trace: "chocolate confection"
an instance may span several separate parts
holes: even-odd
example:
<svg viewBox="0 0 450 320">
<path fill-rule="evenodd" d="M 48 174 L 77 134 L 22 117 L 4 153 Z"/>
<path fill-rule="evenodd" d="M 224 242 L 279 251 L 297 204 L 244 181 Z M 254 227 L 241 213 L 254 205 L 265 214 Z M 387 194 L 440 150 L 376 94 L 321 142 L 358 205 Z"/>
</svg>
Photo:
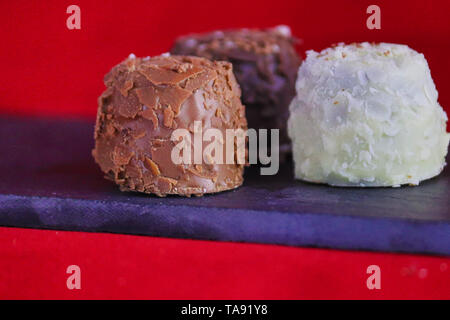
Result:
<svg viewBox="0 0 450 320">
<path fill-rule="evenodd" d="M 295 94 L 295 82 L 299 65 L 301 61 L 294 48 L 290 30 L 287 26 L 279 26 L 271 29 L 261 30 L 251 30 L 247 29 L 224 31 L 217 31 L 205 34 L 196 34 L 182 37 L 177 40 L 171 51 L 173 54 L 192 55 L 204 57 L 214 60 L 223 60 L 232 62 L 234 73 L 242 90 L 242 100 L 245 106 L 249 127 L 257 129 L 262 128 L 270 129 L 275 128 L 280 128 L 280 146 L 281 156 L 285 152 L 290 152 L 289 140 L 286 129 L 286 125 L 289 114 L 288 107 Z"/>
<path fill-rule="evenodd" d="M 232 71 L 232 65 L 227 62 L 213 62 L 203 58 L 178 56 L 171 56 L 167 54 L 157 57 L 137 58 L 133 55 L 112 69 L 105 77 L 104 81 L 107 88 L 100 97 L 95 132 L 95 147 L 93 155 L 106 177 L 118 184 L 122 191 L 135 191 L 155 194 L 159 196 L 174 194 L 187 196 L 218 192 L 235 188 L 243 183 L 243 164 L 218 164 L 213 162 L 198 164 L 176 164 L 172 161 L 171 152 L 178 141 L 172 141 L 171 135 L 176 128 L 186 129 L 193 136 L 194 128 L 193 124 L 195 120 L 201 121 L 202 129 L 215 128 L 225 134 L 226 129 L 247 129 L 245 109 L 240 100 L 240 90 Z"/>
<path fill-rule="evenodd" d="M 438 101 L 438 94 L 425 56 L 403 44 L 363 42 L 346 45 L 342 43 L 318 52 L 310 50 L 299 71 L 299 79 L 296 85 L 297 95 L 291 103 L 288 129 L 293 145 L 293 156 L 296 178 L 310 182 L 349 187 L 399 187 L 403 185 L 418 185 L 422 181 L 439 175 L 445 167 L 450 137 L 446 130 L 448 117 Z"/>
</svg>

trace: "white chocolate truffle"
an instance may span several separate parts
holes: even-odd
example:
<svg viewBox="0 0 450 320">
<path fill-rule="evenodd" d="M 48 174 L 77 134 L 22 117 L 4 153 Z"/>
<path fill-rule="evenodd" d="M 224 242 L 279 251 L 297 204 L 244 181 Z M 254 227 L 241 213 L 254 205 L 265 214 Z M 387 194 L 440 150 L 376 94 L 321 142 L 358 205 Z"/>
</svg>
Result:
<svg viewBox="0 0 450 320">
<path fill-rule="evenodd" d="M 379 44 L 362 43 L 349 45 L 340 44 L 335 47 L 326 49 L 319 53 L 312 51 L 307 51 L 307 58 L 299 69 L 296 85 L 297 94 L 291 103 L 288 130 L 293 146 L 293 156 L 295 163 L 295 176 L 299 179 L 338 186 L 398 186 L 404 184 L 418 185 L 420 181 L 436 176 L 443 170 L 450 137 L 446 130 L 447 115 L 437 101 L 438 93 L 432 79 L 427 62 L 424 56 L 404 45 L 383 43 Z"/>
</svg>

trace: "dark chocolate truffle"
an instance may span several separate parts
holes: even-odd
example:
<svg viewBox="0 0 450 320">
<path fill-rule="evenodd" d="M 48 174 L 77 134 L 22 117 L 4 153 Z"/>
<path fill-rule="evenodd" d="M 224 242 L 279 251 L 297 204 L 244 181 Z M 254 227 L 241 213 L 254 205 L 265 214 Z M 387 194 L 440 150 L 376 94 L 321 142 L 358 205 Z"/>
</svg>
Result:
<svg viewBox="0 0 450 320">
<path fill-rule="evenodd" d="M 290 152 L 290 144 L 286 128 L 289 112 L 288 107 L 295 94 L 295 81 L 301 60 L 294 47 L 289 27 L 285 26 L 279 26 L 274 28 L 263 30 L 251 30 L 247 29 L 224 31 L 217 31 L 205 34 L 196 34 L 182 37 L 177 40 L 171 52 L 175 54 L 199 56 L 214 60 L 224 60 L 232 63 L 235 76 L 242 89 L 242 100 L 246 108 L 246 114 L 250 128 L 261 129 L 259 128 L 269 129 L 276 128 L 280 129 L 280 153 Z"/>
<path fill-rule="evenodd" d="M 214 127 L 225 135 L 226 129 L 247 129 L 245 109 L 240 100 L 240 90 L 232 71 L 232 65 L 227 62 L 213 62 L 203 58 L 165 55 L 151 58 L 137 58 L 130 54 L 130 57 L 112 69 L 105 77 L 104 81 L 107 88 L 100 97 L 95 132 L 95 147 L 93 155 L 106 177 L 118 184 L 122 191 L 136 191 L 164 196 L 168 194 L 175 194 L 187 196 L 218 192 L 235 188 L 243 183 L 243 164 L 222 164 L 213 162 L 198 164 L 175 164 L 171 157 L 171 152 L 178 141 L 173 141 L 172 133 L 177 129 L 185 129 L 193 137 L 195 129 L 192 123 L 199 120 L 203 130 Z"/>
</svg>

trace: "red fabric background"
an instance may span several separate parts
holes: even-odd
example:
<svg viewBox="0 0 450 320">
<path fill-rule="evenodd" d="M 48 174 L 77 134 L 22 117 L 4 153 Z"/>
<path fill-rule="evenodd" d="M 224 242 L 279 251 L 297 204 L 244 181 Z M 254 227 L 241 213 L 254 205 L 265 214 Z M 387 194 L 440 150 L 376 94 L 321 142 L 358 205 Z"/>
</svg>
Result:
<svg viewBox="0 0 450 320">
<path fill-rule="evenodd" d="M 95 118 L 96 98 L 103 89 L 102 76 L 115 64 L 132 52 L 139 56 L 155 55 L 167 51 L 175 37 L 187 33 L 234 27 L 267 27 L 279 24 L 291 25 L 294 35 L 304 40 L 300 52 L 309 49 L 319 50 L 337 42 L 376 41 L 404 43 L 426 55 L 440 95 L 439 102 L 450 112 L 450 83 L 448 79 L 450 40 L 449 1 L 364 1 L 229 0 L 225 2 L 197 0 L 187 1 L 86 1 L 16 1 L 0 1 L 0 113 L 27 115 Z M 277 246 L 210 242 L 145 237 L 0 228 L 0 299 L 7 298 L 443 298 L 450 299 L 450 258 L 281 247 Z M 70 264 L 78 264 L 82 269 L 82 291 L 69 291 L 65 286 L 65 268 Z M 370 291 L 365 287 L 366 269 L 369 264 L 379 264 L 382 270 L 382 291 Z M 368 30 L 365 25 L 367 15 L 365 11 L 369 4 L 378 4 L 381 8 L 382 30 Z M 81 7 L 81 30 L 67 30 L 66 25 L 66 7 L 75 3 Z"/>
<path fill-rule="evenodd" d="M 284 0 L 271 1 L 259 0 L 231 0 L 223 1 L 200 0 L 184 1 L 180 0 L 164 1 L 149 0 L 131 1 L 112 0 L 106 1 L 79 0 L 75 1 L 15 1 L 0 1 L 0 38 L 2 42 L 0 53 L 0 111 L 17 114 L 60 115 L 87 116 L 93 118 L 96 111 L 96 99 L 104 88 L 102 80 L 105 73 L 132 52 L 139 56 L 156 55 L 169 50 L 174 38 L 185 33 L 206 31 L 218 28 L 245 27 L 266 27 L 282 24 L 291 25 L 294 35 L 304 40 L 304 44 L 299 50 L 311 49 L 320 50 L 336 42 L 371 41 L 380 41 L 404 43 L 426 55 L 440 95 L 440 103 L 450 111 L 450 82 L 447 78 L 450 67 L 450 26 L 448 14 L 450 7 L 449 1 L 375 1 L 381 8 L 381 30 L 367 30 L 366 25 L 366 8 L 375 2 L 366 0 L 316 1 Z M 72 3 L 81 7 L 81 30 L 68 30 L 66 26 L 66 7 Z"/>
<path fill-rule="evenodd" d="M 0 299 L 16 298 L 65 299 L 277 299 L 450 299 L 450 259 L 445 258 L 344 251 L 264 245 L 169 239 L 137 236 L 0 228 Z M 66 286 L 66 268 L 73 263 L 81 268 L 81 290 L 68 290 Z M 366 268 L 373 263 L 381 268 L 381 290 L 368 290 L 366 286 Z"/>
</svg>

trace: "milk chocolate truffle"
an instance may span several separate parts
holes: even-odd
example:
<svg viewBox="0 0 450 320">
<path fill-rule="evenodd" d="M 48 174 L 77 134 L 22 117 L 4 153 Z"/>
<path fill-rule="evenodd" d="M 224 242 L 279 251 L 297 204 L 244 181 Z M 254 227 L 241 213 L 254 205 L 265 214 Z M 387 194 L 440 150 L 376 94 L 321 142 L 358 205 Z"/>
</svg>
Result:
<svg viewBox="0 0 450 320">
<path fill-rule="evenodd" d="M 341 44 L 318 53 L 313 51 L 307 52 L 307 58 L 300 68 L 296 86 L 297 94 L 290 107 L 289 134 L 293 141 L 293 156 L 295 163 L 295 174 L 297 178 L 308 181 L 325 183 L 337 186 L 359 186 L 363 187 L 384 186 L 398 186 L 405 184 L 418 185 L 420 181 L 431 178 L 439 174 L 444 168 L 450 135 L 446 131 L 447 115 L 437 101 L 438 93 L 432 79 L 428 65 L 424 56 L 404 45 L 383 43 L 377 44 L 362 43 L 349 45 Z"/>
<path fill-rule="evenodd" d="M 112 69 L 105 77 L 104 82 L 107 88 L 100 97 L 95 132 L 95 147 L 93 155 L 106 177 L 118 184 L 122 191 L 134 191 L 155 194 L 159 196 L 174 194 L 186 196 L 217 192 L 236 188 L 243 183 L 243 164 L 219 164 L 212 161 L 199 164 L 176 164 L 171 157 L 171 152 L 178 141 L 173 141 L 172 132 L 177 129 L 186 129 L 194 142 L 194 121 L 200 121 L 202 131 L 212 127 L 225 135 L 225 129 L 246 129 L 245 109 L 240 100 L 240 90 L 232 71 L 232 65 L 227 62 L 213 62 L 203 58 L 179 56 L 171 56 L 167 54 L 157 57 L 137 58 L 133 55 Z"/>
<path fill-rule="evenodd" d="M 301 60 L 295 50 L 289 27 L 285 26 L 279 26 L 274 28 L 263 30 L 253 30 L 245 29 L 225 31 L 217 31 L 205 34 L 195 34 L 179 38 L 171 50 L 172 54 L 192 55 L 204 57 L 214 60 L 224 60 L 232 63 L 235 76 L 242 90 L 242 100 L 245 106 L 249 127 L 257 129 L 262 128 L 267 129 L 276 128 L 280 129 L 280 146 L 281 156 L 285 152 L 290 152 L 290 143 L 286 129 L 289 112 L 288 107 L 295 94 L 295 82 L 298 68 Z"/>
</svg>

